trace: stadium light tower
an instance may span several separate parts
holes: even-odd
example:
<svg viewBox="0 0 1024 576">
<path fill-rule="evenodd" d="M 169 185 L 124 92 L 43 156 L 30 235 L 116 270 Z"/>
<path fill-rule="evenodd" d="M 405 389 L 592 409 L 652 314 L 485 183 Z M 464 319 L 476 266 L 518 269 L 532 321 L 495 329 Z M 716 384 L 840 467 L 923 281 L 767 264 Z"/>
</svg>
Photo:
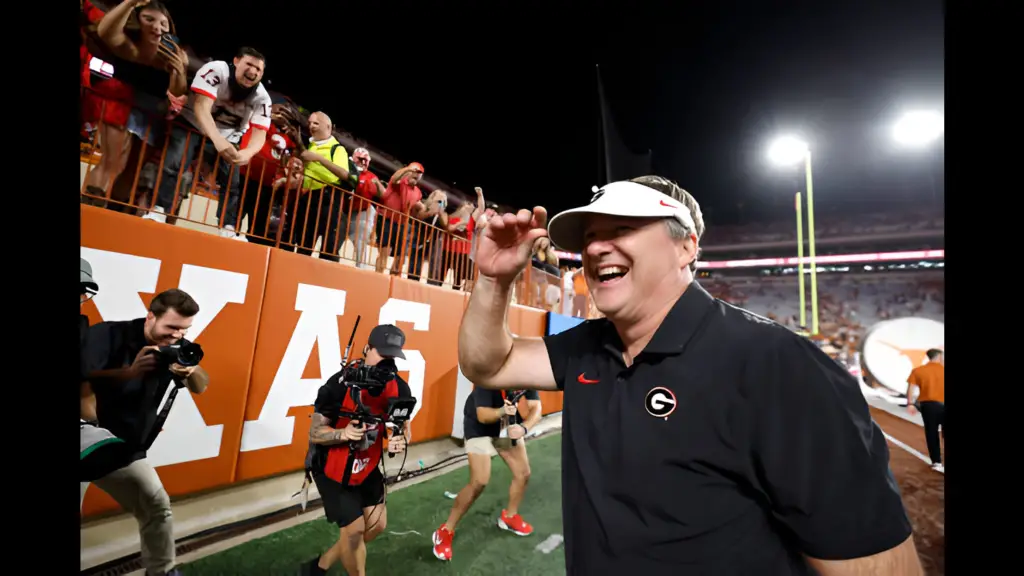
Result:
<svg viewBox="0 0 1024 576">
<path fill-rule="evenodd" d="M 805 171 L 807 206 L 809 262 L 811 279 L 811 335 L 817 335 L 819 330 L 819 320 L 817 296 L 815 236 L 814 231 L 814 214 L 811 152 L 807 142 L 795 136 L 787 135 L 779 137 L 772 142 L 768 150 L 768 158 L 771 163 L 780 167 L 791 167 L 803 162 Z M 798 222 L 798 276 L 799 282 L 801 323 L 805 313 L 803 280 L 802 230 L 800 198 L 798 193 L 796 203 Z"/>
<path fill-rule="evenodd" d="M 893 126 L 892 134 L 893 138 L 899 145 L 909 148 L 924 148 L 941 138 L 944 132 L 944 117 L 940 112 L 925 110 L 911 110 L 903 114 Z"/>
</svg>

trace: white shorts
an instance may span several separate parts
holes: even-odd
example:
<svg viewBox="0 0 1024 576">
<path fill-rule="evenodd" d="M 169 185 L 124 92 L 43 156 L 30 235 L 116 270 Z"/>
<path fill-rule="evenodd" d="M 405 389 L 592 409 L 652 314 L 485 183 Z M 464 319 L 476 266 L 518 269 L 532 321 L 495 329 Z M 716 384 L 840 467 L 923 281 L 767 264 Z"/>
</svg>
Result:
<svg viewBox="0 0 1024 576">
<path fill-rule="evenodd" d="M 466 454 L 476 454 L 488 456 L 492 456 L 497 455 L 499 451 L 505 451 L 513 448 L 510 438 L 495 438 L 494 437 L 480 437 L 472 438 L 465 441 Z M 516 444 L 525 443 L 525 439 L 521 438 L 516 440 Z"/>
</svg>

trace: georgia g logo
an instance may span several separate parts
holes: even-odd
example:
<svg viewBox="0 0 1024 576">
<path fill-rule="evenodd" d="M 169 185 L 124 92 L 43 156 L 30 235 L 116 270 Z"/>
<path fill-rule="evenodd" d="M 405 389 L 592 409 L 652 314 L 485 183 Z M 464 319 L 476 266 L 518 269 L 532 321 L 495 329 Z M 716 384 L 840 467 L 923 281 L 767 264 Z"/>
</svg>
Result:
<svg viewBox="0 0 1024 576">
<path fill-rule="evenodd" d="M 655 387 L 648 392 L 645 398 L 645 408 L 650 415 L 660 418 L 666 418 L 675 410 L 677 402 L 675 397 L 672 391 L 663 387 Z"/>
</svg>

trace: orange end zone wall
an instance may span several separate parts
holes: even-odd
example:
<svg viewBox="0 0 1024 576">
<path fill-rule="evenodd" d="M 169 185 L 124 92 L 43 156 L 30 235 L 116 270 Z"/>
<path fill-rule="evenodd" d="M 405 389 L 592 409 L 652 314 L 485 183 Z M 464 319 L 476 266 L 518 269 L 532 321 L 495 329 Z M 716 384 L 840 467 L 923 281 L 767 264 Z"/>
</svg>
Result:
<svg viewBox="0 0 1024 576">
<path fill-rule="evenodd" d="M 452 436 L 458 382 L 457 335 L 469 294 L 351 267 L 87 206 L 81 206 L 81 253 L 91 264 L 101 292 L 81 308 L 92 323 L 143 317 L 153 295 L 176 286 L 191 294 L 202 308 L 186 337 L 201 344 L 206 352 L 203 365 L 212 380 L 204 395 L 181 394 L 149 455 L 170 495 L 179 496 L 296 470 L 302 467 L 313 400 L 322 381 L 339 369 L 342 355 L 357 316 L 362 316 L 350 356 L 358 358 L 371 328 L 378 323 L 395 323 L 407 334 L 406 359 L 398 365 L 419 401 L 410 428 L 413 443 Z M 546 312 L 513 305 L 508 317 L 510 331 L 523 337 L 544 335 Z M 99 489 L 88 488 L 81 515 L 87 516 L 116 509 L 117 504 Z M 562 410 L 562 394 L 542 392 L 544 414 Z"/>
</svg>

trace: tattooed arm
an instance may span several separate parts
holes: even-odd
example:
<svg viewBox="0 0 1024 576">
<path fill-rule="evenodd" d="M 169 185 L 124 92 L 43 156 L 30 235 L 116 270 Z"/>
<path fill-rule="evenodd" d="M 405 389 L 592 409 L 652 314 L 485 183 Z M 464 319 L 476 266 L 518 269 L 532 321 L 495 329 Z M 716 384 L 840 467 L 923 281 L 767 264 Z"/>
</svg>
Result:
<svg viewBox="0 0 1024 576">
<path fill-rule="evenodd" d="M 348 441 L 345 437 L 344 430 L 340 429 L 334 429 L 327 424 L 328 420 L 322 415 L 318 413 L 313 413 L 309 436 L 310 443 L 321 445 L 332 445 L 341 444 Z"/>
</svg>

